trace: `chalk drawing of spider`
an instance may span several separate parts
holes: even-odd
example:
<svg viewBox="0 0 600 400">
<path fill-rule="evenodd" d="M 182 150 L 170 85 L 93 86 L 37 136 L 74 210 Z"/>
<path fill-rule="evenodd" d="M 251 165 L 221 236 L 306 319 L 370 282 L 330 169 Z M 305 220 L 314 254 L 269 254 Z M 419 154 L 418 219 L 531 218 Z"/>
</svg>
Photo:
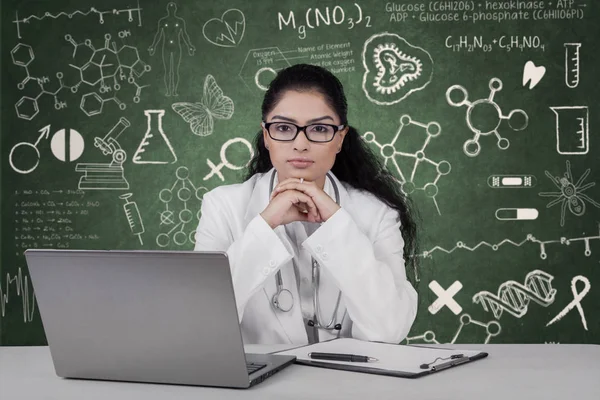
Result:
<svg viewBox="0 0 600 400">
<path fill-rule="evenodd" d="M 543 197 L 557 197 L 545 206 L 549 208 L 559 203 L 562 203 L 561 212 L 561 220 L 560 225 L 564 227 L 565 214 L 567 207 L 576 216 L 582 216 L 586 210 L 586 206 L 585 201 L 587 201 L 596 207 L 600 209 L 600 204 L 582 192 L 596 185 L 595 181 L 582 185 L 590 173 L 590 168 L 586 170 L 575 184 L 572 174 L 570 162 L 566 160 L 566 171 L 563 177 L 554 177 L 548 171 L 544 171 L 546 175 L 556 186 L 561 192 L 542 192 L 538 194 Z"/>
</svg>

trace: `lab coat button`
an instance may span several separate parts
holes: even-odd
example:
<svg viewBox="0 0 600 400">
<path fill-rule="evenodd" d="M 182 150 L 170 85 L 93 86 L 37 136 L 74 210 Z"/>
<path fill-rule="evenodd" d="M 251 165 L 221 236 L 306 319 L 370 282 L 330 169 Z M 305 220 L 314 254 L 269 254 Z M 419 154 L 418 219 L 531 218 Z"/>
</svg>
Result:
<svg viewBox="0 0 600 400">
<path fill-rule="evenodd" d="M 323 249 L 324 248 L 320 245 L 317 245 L 316 247 L 316 251 L 320 253 Z"/>
<path fill-rule="evenodd" d="M 328 253 L 324 252 L 323 252 L 321 256 L 322 258 L 322 259 L 326 260 L 328 257 Z"/>
<path fill-rule="evenodd" d="M 266 277 L 267 276 L 271 273 L 271 268 L 266 267 L 264 268 L 263 269 L 263 273 Z"/>
<path fill-rule="evenodd" d="M 274 260 L 270 260 L 269 262 L 269 266 L 271 267 L 275 267 L 276 266 L 276 262 Z"/>
</svg>

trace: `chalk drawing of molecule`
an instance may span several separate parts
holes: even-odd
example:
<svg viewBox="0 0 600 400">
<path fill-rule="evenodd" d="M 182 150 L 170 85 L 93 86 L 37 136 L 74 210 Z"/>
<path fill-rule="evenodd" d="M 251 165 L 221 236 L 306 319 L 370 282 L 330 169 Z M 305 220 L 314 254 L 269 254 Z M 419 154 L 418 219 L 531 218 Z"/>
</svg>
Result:
<svg viewBox="0 0 600 400">
<path fill-rule="evenodd" d="M 182 246 L 188 243 L 195 244 L 195 236 L 197 224 L 200 219 L 201 209 L 200 207 L 203 196 L 208 190 L 204 186 L 196 187 L 189 178 L 189 171 L 187 167 L 183 166 L 176 170 L 177 181 L 169 188 L 162 189 L 159 194 L 159 200 L 165 204 L 165 210 L 160 213 L 160 225 L 175 225 L 166 233 L 161 233 L 157 235 L 156 240 L 157 245 L 161 247 L 168 247 L 172 238 L 175 245 Z M 169 208 L 169 204 L 174 200 L 174 193 L 183 206 L 178 213 L 178 222 L 176 223 L 174 218 L 175 212 Z M 193 195 L 199 203 L 197 212 L 194 220 L 194 214 L 189 207 L 189 203 L 192 199 Z M 192 226 L 188 233 L 185 231 L 190 223 Z"/>
<path fill-rule="evenodd" d="M 475 320 L 468 314 L 466 313 L 460 316 L 460 324 L 452 338 L 448 343 L 455 344 L 465 326 L 472 324 L 486 329 L 486 336 L 484 344 L 488 344 L 491 338 L 497 336 L 501 333 L 501 324 L 497 321 L 493 320 L 486 323 Z M 436 338 L 435 332 L 429 330 L 422 334 L 406 338 L 403 342 L 403 344 L 425 343 L 432 344 L 442 344 Z"/>
<path fill-rule="evenodd" d="M 490 97 L 477 100 L 473 102 L 468 102 L 468 94 L 465 88 L 459 85 L 454 85 L 447 89 L 446 94 L 446 99 L 449 104 L 455 107 L 467 105 L 466 118 L 466 122 L 469 128 L 474 134 L 473 139 L 468 140 L 464 143 L 463 148 L 464 153 L 470 157 L 474 157 L 479 154 L 481 147 L 479 143 L 480 136 L 487 136 L 494 134 L 498 140 L 497 144 L 499 149 L 504 150 L 508 148 L 510 144 L 509 140 L 501 136 L 498 131 L 499 126 L 503 120 L 507 120 L 510 127 L 515 131 L 520 131 L 526 128 L 528 124 L 528 116 L 523 110 L 517 109 L 512 110 L 507 116 L 503 115 L 499 106 L 494 100 L 495 93 L 502 89 L 502 81 L 497 78 L 493 78 L 489 81 Z M 462 93 L 463 99 L 459 101 L 455 101 L 451 98 L 453 91 L 458 91 Z M 522 117 L 522 121 L 519 121 L 518 114 Z"/>
<path fill-rule="evenodd" d="M 408 115 L 404 115 L 400 117 L 400 124 L 397 133 L 391 142 L 386 144 L 381 144 L 377 142 L 374 132 L 367 132 L 363 134 L 363 138 L 367 143 L 371 143 L 378 147 L 381 155 L 384 159 L 384 166 L 389 169 L 391 163 L 397 173 L 396 179 L 401 185 L 402 192 L 406 195 L 410 195 L 416 190 L 423 190 L 427 196 L 432 198 L 439 214 L 441 214 L 436 198 L 438 192 L 438 188 L 437 184 L 441 176 L 449 174 L 451 170 L 451 166 L 449 162 L 444 160 L 440 162 L 436 162 L 426 157 L 425 151 L 432 138 L 439 136 L 441 129 L 440 125 L 436 122 L 432 122 L 425 124 L 415 121 Z M 411 124 L 424 129 L 426 133 L 426 138 L 422 147 L 417 151 L 413 153 L 402 152 L 396 149 L 396 144 L 404 128 Z M 436 167 L 437 175 L 433 182 L 429 182 L 418 188 L 414 182 L 418 168 L 421 163 L 427 163 Z M 406 157 L 414 159 L 414 163 L 412 168 L 408 174 L 403 171 L 397 161 L 397 157 Z"/>
<path fill-rule="evenodd" d="M 142 89 L 150 85 L 139 86 L 138 80 L 144 73 L 150 71 L 151 67 L 140 59 L 137 48 L 127 45 L 117 48 L 116 42 L 111 41 L 111 35 L 106 33 L 104 47 L 96 49 L 89 38 L 82 43 L 77 43 L 68 33 L 64 38 L 74 46 L 72 61 L 69 66 L 77 70 L 78 82 L 71 86 L 65 84 L 63 71 L 56 73 L 57 84 L 53 82 L 46 76 L 40 77 L 32 76 L 28 66 L 36 59 L 33 49 L 29 44 L 19 43 L 11 50 L 12 64 L 24 68 L 26 77 L 16 85 L 19 90 L 24 90 L 29 81 L 35 81 L 39 87 L 39 93 L 34 97 L 22 96 L 15 105 L 17 116 L 22 119 L 31 120 L 39 113 L 39 100 L 44 94 L 54 97 L 54 108 L 58 111 L 67 107 L 67 103 L 58 98 L 64 88 L 76 94 L 83 84 L 93 89 L 81 97 L 80 108 L 89 117 L 102 113 L 104 102 L 114 101 L 122 111 L 127 107 L 115 94 L 109 98 L 104 98 L 99 95 L 111 92 L 118 92 L 121 88 L 121 82 L 125 81 L 136 88 L 136 93 L 132 99 L 134 103 L 139 103 Z M 49 89 L 50 85 L 55 90 Z"/>
</svg>

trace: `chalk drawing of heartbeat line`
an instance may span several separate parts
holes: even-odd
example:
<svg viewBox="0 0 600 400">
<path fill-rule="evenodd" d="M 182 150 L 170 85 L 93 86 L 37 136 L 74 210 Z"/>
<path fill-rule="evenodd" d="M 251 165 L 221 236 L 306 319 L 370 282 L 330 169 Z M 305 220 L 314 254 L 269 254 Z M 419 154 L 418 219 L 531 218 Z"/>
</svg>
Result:
<svg viewBox="0 0 600 400">
<path fill-rule="evenodd" d="M 13 278 L 8 272 L 6 275 L 6 288 L 4 292 L 0 281 L 0 305 L 1 317 L 5 317 L 6 308 L 6 304 L 9 303 L 11 283 L 16 285 L 16 295 L 21 297 L 24 322 L 32 322 L 35 311 L 35 294 L 33 288 L 29 294 L 30 288 L 28 276 L 24 276 L 20 267 L 17 273 Z"/>
<path fill-rule="evenodd" d="M 53 14 L 49 12 L 45 12 L 40 16 L 33 14 L 23 18 L 19 19 L 17 11 L 16 14 L 15 20 L 11 22 L 16 23 L 18 38 L 21 39 L 21 24 L 29 24 L 31 20 L 35 20 L 40 21 L 47 18 L 56 19 L 63 17 L 70 19 L 74 18 L 76 16 L 87 16 L 91 14 L 95 14 L 98 16 L 100 24 L 104 24 L 104 16 L 107 14 L 112 14 L 117 15 L 127 13 L 129 22 L 133 22 L 134 18 L 134 13 L 137 13 L 138 26 L 142 26 L 141 12 L 142 10 L 139 5 L 139 0 L 137 3 L 137 8 L 114 9 L 103 11 L 99 10 L 92 6 L 88 11 L 76 10 L 70 13 L 64 12 L 60 12 Z"/>
<path fill-rule="evenodd" d="M 535 238 L 532 234 L 528 234 L 525 239 L 520 242 L 516 242 L 509 239 L 505 239 L 498 243 L 492 244 L 485 241 L 482 241 L 472 247 L 467 246 L 464 242 L 460 241 L 453 248 L 447 249 L 440 246 L 436 246 L 417 255 L 412 255 L 417 257 L 432 258 L 433 253 L 438 251 L 443 253 L 450 254 L 459 249 L 473 252 L 477 250 L 481 247 L 488 247 L 495 251 L 499 250 L 499 248 L 505 245 L 511 245 L 515 247 L 520 247 L 527 243 L 537 243 L 540 247 L 540 258 L 545 260 L 547 258 L 546 247 L 550 244 L 556 244 L 569 245 L 575 242 L 579 242 L 583 241 L 585 246 L 584 255 L 588 257 L 591 256 L 590 240 L 600 240 L 600 223 L 598 226 L 599 231 L 597 236 L 587 236 L 571 238 L 562 237 L 558 240 L 552 240 L 542 241 Z"/>
<path fill-rule="evenodd" d="M 238 34 L 238 30 L 244 31 L 244 24 L 241 22 L 237 22 L 236 20 L 234 28 L 229 23 L 225 23 L 228 33 L 229 34 L 225 34 L 223 33 L 215 40 L 218 42 L 222 43 L 226 41 L 230 42 L 232 44 L 236 44 L 236 40 L 235 39 Z"/>
<path fill-rule="evenodd" d="M 553 276 L 541 270 L 534 270 L 527 274 L 524 284 L 511 280 L 500 285 L 497 295 L 486 291 L 481 291 L 474 295 L 472 299 L 475 304 L 480 303 L 485 311 L 492 311 L 496 319 L 500 319 L 504 311 L 509 313 L 518 318 L 523 317 L 527 312 L 530 299 L 542 306 L 546 307 L 553 303 L 557 291 L 552 286 Z"/>
</svg>

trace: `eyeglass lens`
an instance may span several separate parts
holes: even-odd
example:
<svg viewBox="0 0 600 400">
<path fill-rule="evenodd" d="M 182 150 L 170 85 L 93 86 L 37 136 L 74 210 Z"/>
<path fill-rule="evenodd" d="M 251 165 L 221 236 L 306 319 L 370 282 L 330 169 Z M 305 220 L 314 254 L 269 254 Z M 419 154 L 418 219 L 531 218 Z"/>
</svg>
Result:
<svg viewBox="0 0 600 400">
<path fill-rule="evenodd" d="M 323 124 L 314 124 L 306 127 L 305 131 L 309 140 L 318 142 L 321 141 L 330 141 L 335 133 L 336 129 L 332 126 Z M 294 124 L 283 123 L 273 123 L 269 128 L 269 132 L 272 138 L 276 140 L 293 140 L 298 130 L 298 129 Z"/>
</svg>

